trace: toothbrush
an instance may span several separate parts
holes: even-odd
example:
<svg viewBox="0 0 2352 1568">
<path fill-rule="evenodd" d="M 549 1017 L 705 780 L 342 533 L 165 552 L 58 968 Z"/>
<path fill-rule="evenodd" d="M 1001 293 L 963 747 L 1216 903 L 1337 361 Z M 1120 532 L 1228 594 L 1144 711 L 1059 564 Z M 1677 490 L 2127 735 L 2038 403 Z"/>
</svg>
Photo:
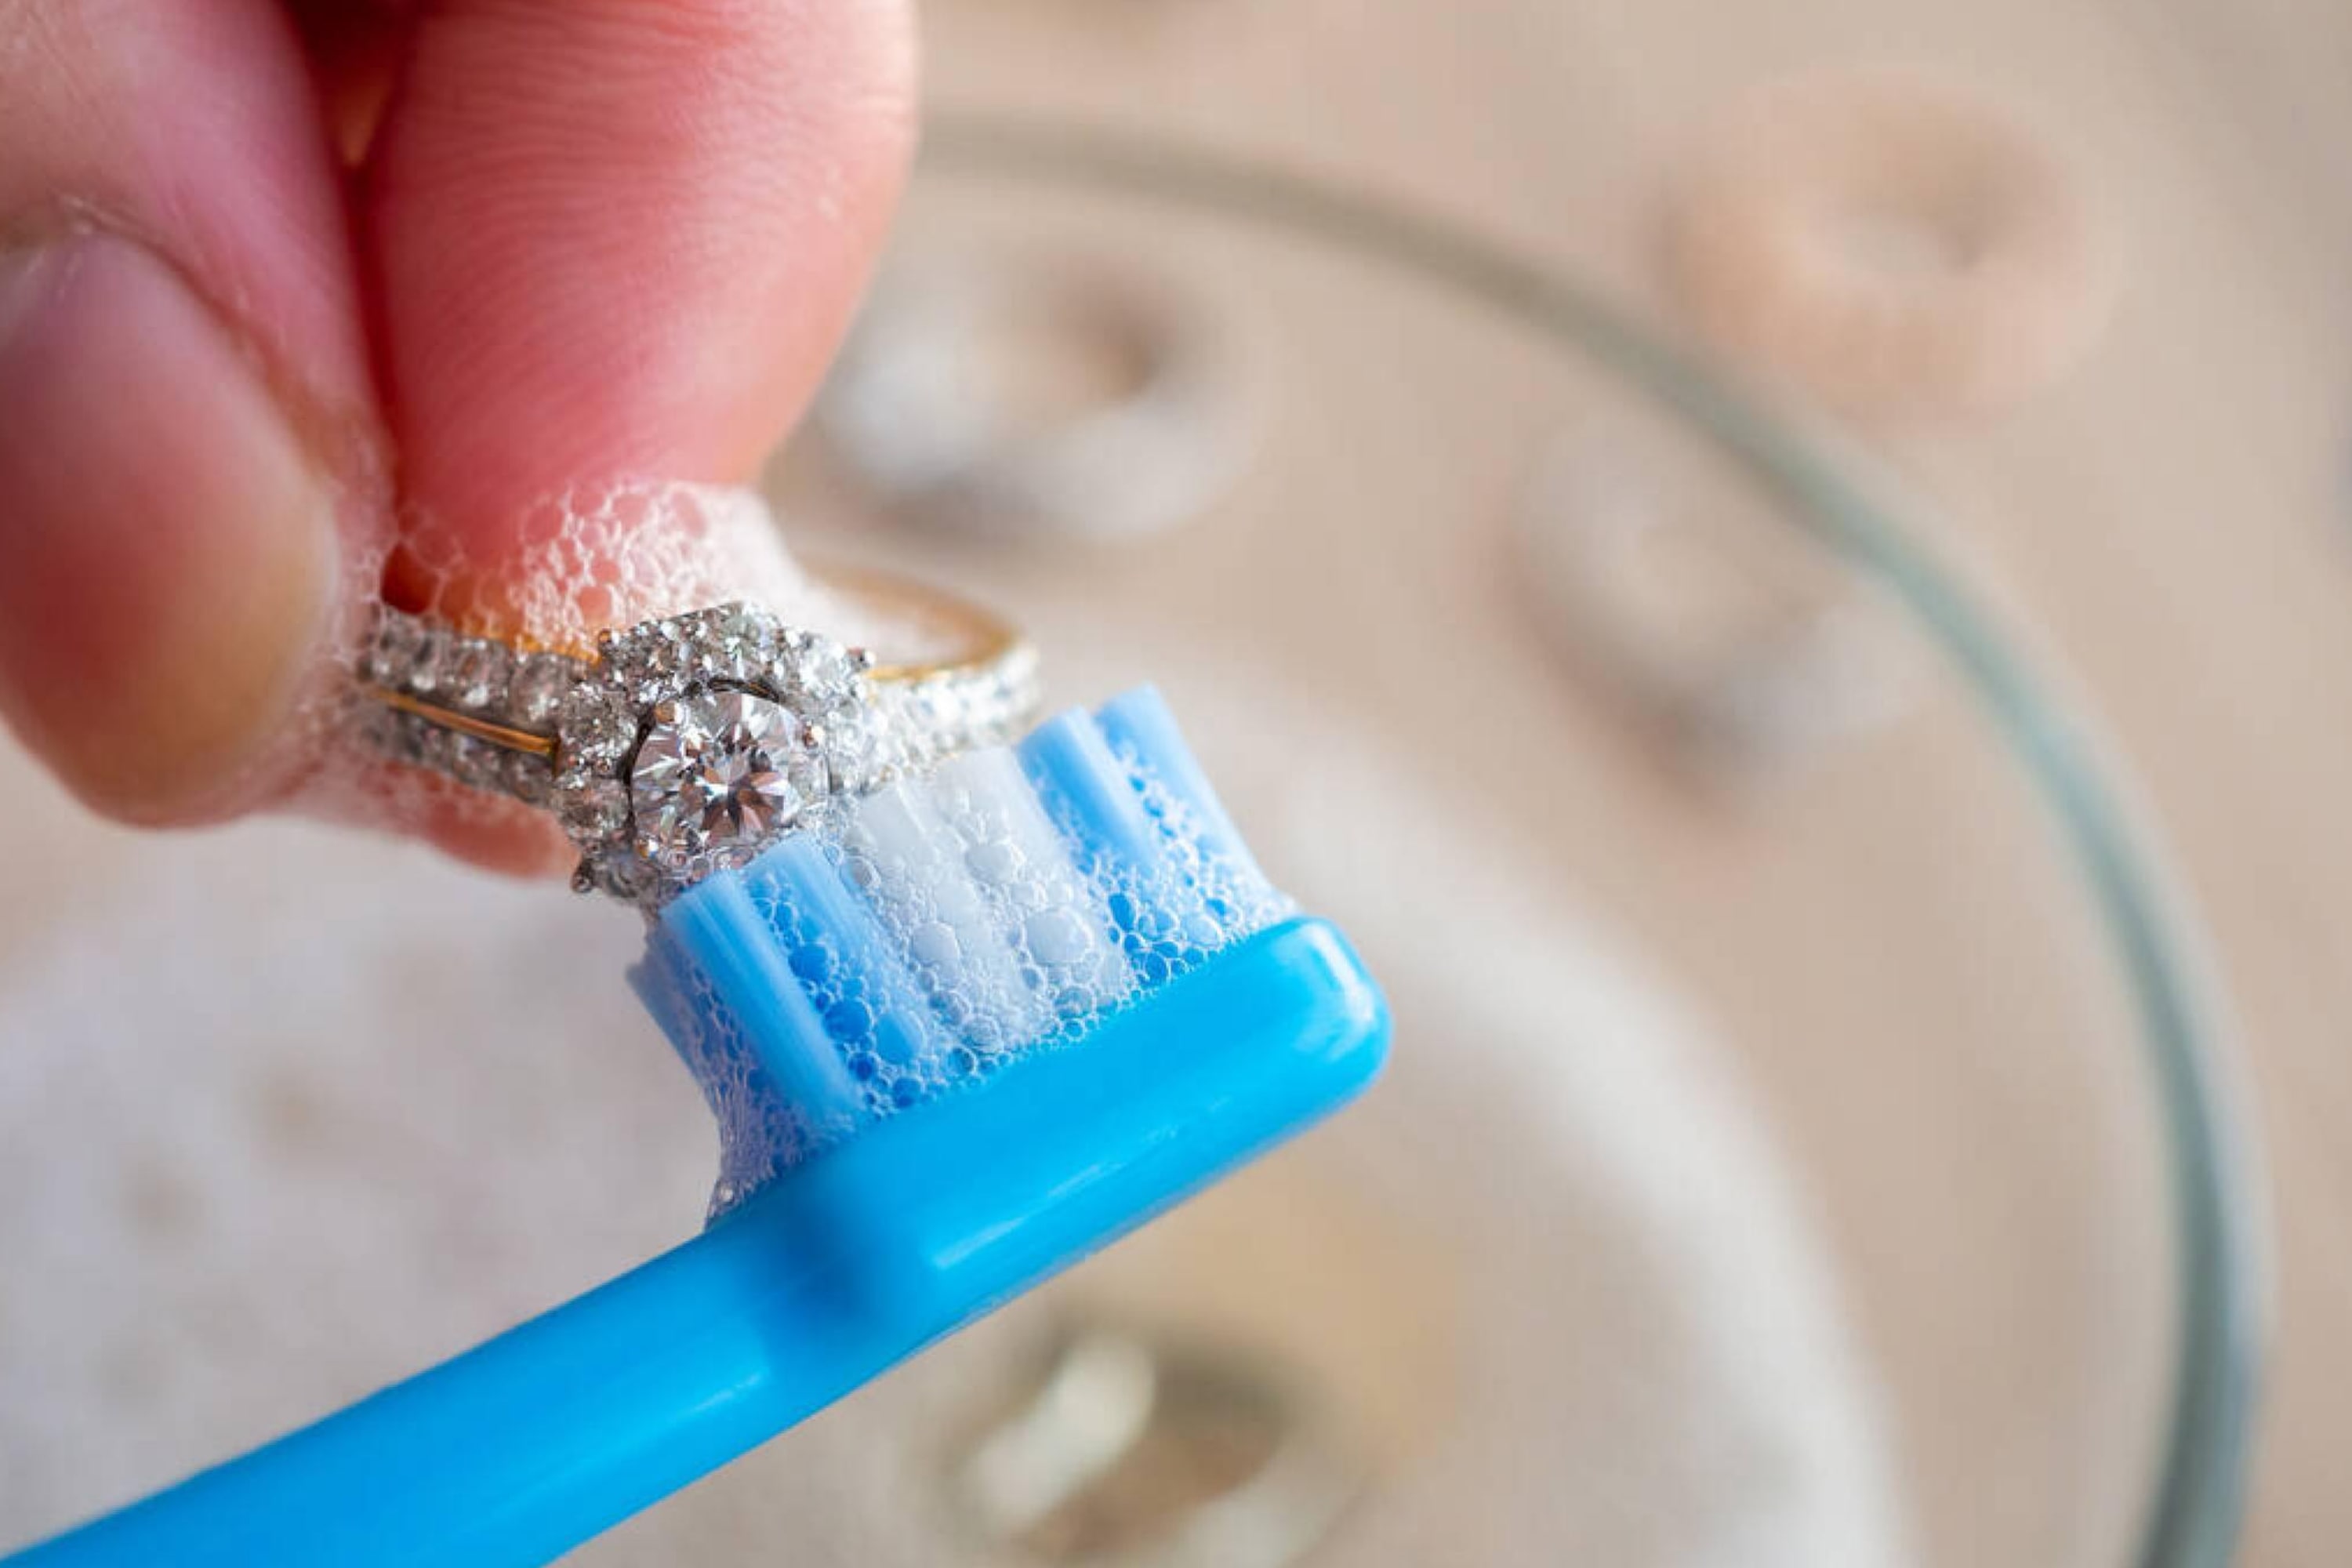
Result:
<svg viewBox="0 0 2352 1568">
<path fill-rule="evenodd" d="M 720 1119 L 721 1173 L 704 1233 L 604 1286 L 310 1426 L 5 1560 L 5 1568 L 281 1563 L 512 1565 L 545 1563 L 781 1432 L 1332 1111 L 1366 1087 L 1384 1060 L 1390 1024 L 1380 993 L 1334 927 L 1297 914 L 1259 870 L 1154 691 L 1048 720 L 1015 749 L 983 749 L 890 786 L 672 899 L 654 922 L 633 983 Z"/>
</svg>

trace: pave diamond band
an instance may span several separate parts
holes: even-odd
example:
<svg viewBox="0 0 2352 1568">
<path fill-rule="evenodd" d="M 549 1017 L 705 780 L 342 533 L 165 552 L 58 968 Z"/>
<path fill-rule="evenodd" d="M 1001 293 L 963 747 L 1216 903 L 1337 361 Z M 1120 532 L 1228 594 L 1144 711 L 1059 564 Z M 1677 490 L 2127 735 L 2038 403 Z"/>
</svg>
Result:
<svg viewBox="0 0 2352 1568">
<path fill-rule="evenodd" d="M 1036 653 L 1016 631 L 977 608 L 877 578 L 856 584 L 860 596 L 924 621 L 946 624 L 966 646 L 960 657 L 936 663 L 878 665 L 866 651 L 790 625 L 759 605 L 730 603 L 602 635 L 593 658 L 517 648 L 382 606 L 358 666 L 369 742 L 390 757 L 552 812 L 583 854 L 574 886 L 650 904 L 723 867 L 740 864 L 840 796 L 862 794 L 959 751 L 1011 738 L 1037 705 Z"/>
</svg>

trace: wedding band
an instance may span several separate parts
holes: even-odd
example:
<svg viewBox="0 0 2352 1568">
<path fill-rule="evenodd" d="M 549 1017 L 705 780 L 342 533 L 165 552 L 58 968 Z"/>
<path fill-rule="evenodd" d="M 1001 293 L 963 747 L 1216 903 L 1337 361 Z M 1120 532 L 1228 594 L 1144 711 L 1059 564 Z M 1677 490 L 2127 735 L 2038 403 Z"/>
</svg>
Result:
<svg viewBox="0 0 2352 1568">
<path fill-rule="evenodd" d="M 1013 626 L 981 608 L 892 578 L 863 577 L 846 583 L 862 603 L 954 642 L 947 658 L 893 664 L 745 603 L 698 609 L 600 635 L 593 658 L 515 647 L 382 606 L 359 664 L 368 742 L 390 757 L 552 812 L 582 855 L 573 885 L 651 905 L 719 868 L 744 864 L 768 844 L 823 814 L 835 798 L 862 794 L 961 750 L 1011 739 L 1039 699 L 1034 647 Z"/>
<path fill-rule="evenodd" d="M 1553 640 L 1666 740 L 1675 756 L 1709 783 L 1744 788 L 1782 780 L 1831 750 L 1891 722 L 1913 706 L 1918 681 L 1911 650 L 1868 594 L 1816 554 L 1756 520 L 1745 520 L 1686 477 L 1674 496 L 1626 456 L 1632 437 L 1614 430 L 1546 452 L 1523 489 L 1514 521 L 1520 580 L 1532 594 Z"/>
<path fill-rule="evenodd" d="M 1241 348 L 1224 322 L 1183 288 L 1147 275 L 1066 258 L 1051 265 L 990 266 L 964 259 L 897 270 L 878 283 L 820 394 L 814 423 L 836 455 L 887 505 L 914 520 L 951 531 L 1026 541 L 1137 539 L 1172 529 L 1206 510 L 1237 477 L 1247 451 L 1250 414 Z M 1121 367 L 1121 384 L 1093 385 L 1042 416 L 1023 406 L 1024 353 L 1048 365 L 1099 362 Z"/>
</svg>

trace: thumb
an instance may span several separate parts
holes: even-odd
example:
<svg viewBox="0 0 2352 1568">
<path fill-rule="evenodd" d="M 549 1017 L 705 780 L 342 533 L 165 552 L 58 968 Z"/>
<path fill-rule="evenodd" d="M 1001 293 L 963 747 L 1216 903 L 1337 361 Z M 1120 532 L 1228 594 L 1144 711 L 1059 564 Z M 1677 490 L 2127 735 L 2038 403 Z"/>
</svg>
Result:
<svg viewBox="0 0 2352 1568">
<path fill-rule="evenodd" d="M 0 718 L 90 805 L 130 821 L 171 822 L 223 816 L 283 795 L 304 740 L 287 719 L 330 673 L 346 503 L 332 471 L 359 472 L 373 414 L 336 177 L 297 39 L 271 5 L 155 0 L 131 22 L 99 24 L 70 0 L 29 0 L 11 13 L 0 55 Z"/>
<path fill-rule="evenodd" d="M 97 808 L 132 821 L 182 819 L 232 810 L 257 782 L 248 776 L 268 740 L 284 726 L 327 620 L 336 568 L 331 501 L 317 473 L 238 350 L 172 268 L 135 243 L 100 233 L 77 233 L 0 258 L 0 711 L 71 789 Z"/>
</svg>

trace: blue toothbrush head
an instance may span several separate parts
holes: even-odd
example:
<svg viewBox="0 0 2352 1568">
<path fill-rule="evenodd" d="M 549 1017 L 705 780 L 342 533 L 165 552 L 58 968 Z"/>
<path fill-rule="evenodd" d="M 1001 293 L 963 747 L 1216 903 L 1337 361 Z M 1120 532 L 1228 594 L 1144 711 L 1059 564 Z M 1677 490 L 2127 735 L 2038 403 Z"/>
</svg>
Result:
<svg viewBox="0 0 2352 1568">
<path fill-rule="evenodd" d="M 1324 923 L 1303 919 L 1257 867 L 1155 690 L 1145 689 L 1047 721 L 1017 747 L 979 750 L 857 800 L 822 825 L 782 841 L 741 870 L 718 872 L 668 904 L 656 922 L 635 984 L 718 1115 L 722 1147 L 713 1219 L 822 1174 L 837 1207 L 815 1216 L 826 1255 L 893 1269 L 933 1248 L 967 1262 L 984 1237 L 1023 1232 L 1022 1268 L 925 1279 L 927 1338 L 1087 1252 L 1352 1098 L 1379 1071 L 1387 1046 L 1385 1006 L 1343 940 Z M 974 1239 L 907 1230 L 947 1189 Z"/>
</svg>

